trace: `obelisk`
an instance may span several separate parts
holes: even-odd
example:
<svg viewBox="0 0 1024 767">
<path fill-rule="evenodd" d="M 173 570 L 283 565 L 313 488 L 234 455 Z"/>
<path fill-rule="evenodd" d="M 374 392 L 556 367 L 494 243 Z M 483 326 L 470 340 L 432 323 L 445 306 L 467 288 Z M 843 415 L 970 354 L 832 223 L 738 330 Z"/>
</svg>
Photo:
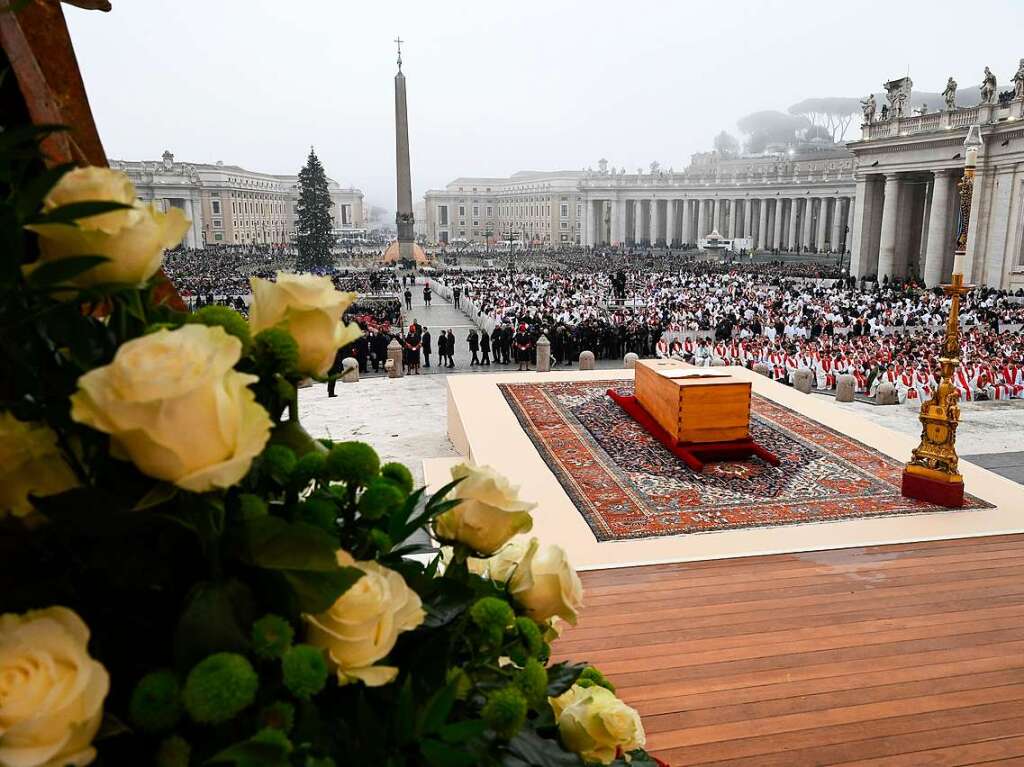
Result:
<svg viewBox="0 0 1024 767">
<path fill-rule="evenodd" d="M 395 78 L 396 157 L 397 175 L 397 207 L 396 220 L 400 259 L 404 261 L 413 261 L 414 227 L 414 217 L 411 198 L 411 189 L 406 88 L 405 79 L 401 69 L 402 63 L 400 46 L 402 41 L 399 36 L 395 41 L 398 46 L 397 71 Z"/>
</svg>

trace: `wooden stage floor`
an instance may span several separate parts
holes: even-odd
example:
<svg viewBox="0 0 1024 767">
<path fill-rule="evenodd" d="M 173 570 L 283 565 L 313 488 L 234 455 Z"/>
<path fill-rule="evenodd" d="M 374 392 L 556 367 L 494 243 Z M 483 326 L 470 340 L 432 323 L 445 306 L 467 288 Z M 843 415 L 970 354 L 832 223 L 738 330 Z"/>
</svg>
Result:
<svg viewBox="0 0 1024 767">
<path fill-rule="evenodd" d="M 643 714 L 650 751 L 672 765 L 741 765 L 745 767 L 843 765 L 902 767 L 949 765 L 1024 765 L 1024 534 L 590 571 L 582 573 L 586 601 L 579 627 L 568 630 L 555 646 L 556 656 L 594 662 L 616 683 L 620 695 Z"/>
</svg>

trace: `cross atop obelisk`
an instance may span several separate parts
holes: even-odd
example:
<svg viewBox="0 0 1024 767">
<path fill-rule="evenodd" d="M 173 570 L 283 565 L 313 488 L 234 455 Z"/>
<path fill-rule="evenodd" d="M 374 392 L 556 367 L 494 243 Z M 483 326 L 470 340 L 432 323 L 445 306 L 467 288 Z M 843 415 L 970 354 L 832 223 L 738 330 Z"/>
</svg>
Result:
<svg viewBox="0 0 1024 767">
<path fill-rule="evenodd" d="M 411 187 L 406 93 L 405 77 L 401 70 L 401 37 L 396 37 L 395 42 L 398 47 L 398 71 L 395 77 L 396 154 L 397 188 L 397 206 L 396 221 L 400 258 L 412 260 L 413 256 L 414 232 L 414 219 L 411 198 Z"/>
</svg>

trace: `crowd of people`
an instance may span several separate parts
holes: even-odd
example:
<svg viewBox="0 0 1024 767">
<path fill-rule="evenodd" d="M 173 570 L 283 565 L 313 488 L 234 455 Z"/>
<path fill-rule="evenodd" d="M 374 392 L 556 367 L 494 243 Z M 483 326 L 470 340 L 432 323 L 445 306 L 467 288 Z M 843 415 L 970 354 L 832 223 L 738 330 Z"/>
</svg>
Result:
<svg viewBox="0 0 1024 767">
<path fill-rule="evenodd" d="M 803 262 L 720 263 L 664 254 L 659 256 L 610 253 L 600 257 L 574 253 L 516 269 L 448 270 L 439 279 L 476 311 L 476 320 L 501 332 L 526 330 L 535 341 L 542 333 L 550 340 L 553 359 L 569 365 L 584 348 L 599 358 L 617 359 L 630 350 L 642 356 L 675 356 L 696 364 L 765 365 L 772 377 L 791 383 L 797 369 L 809 368 L 819 389 L 834 389 L 839 374 L 853 375 L 858 393 L 873 398 L 882 382 L 892 383 L 901 401 L 929 396 L 935 385 L 944 326 L 950 301 L 940 290 L 926 290 L 912 282 L 876 284 L 847 277 L 835 266 Z M 955 379 L 964 399 L 1024 397 L 1024 338 L 1017 330 L 1024 321 L 1024 295 L 982 288 L 966 296 L 960 311 L 964 328 L 962 362 Z"/>
<path fill-rule="evenodd" d="M 454 268 L 424 276 L 418 281 L 394 268 L 334 268 L 328 272 L 337 288 L 361 294 L 345 318 L 364 327 L 364 337 L 342 352 L 359 360 L 362 371 L 382 369 L 392 338 L 403 346 L 403 366 L 412 374 L 432 365 L 453 368 L 456 339 L 449 327 L 432 331 L 407 317 L 415 290 L 428 306 L 438 286 L 480 326 L 467 334 L 468 367 L 517 364 L 521 368 L 535 364 L 537 342 L 543 335 L 550 343 L 553 365 L 571 366 L 586 349 L 600 359 L 619 360 L 629 351 L 644 357 L 673 356 L 698 364 L 762 365 L 773 378 L 790 383 L 799 368 L 809 369 L 819 390 L 834 389 L 839 374 L 853 375 L 858 393 L 873 398 L 882 382 L 892 383 L 900 400 L 926 398 L 934 388 L 949 299 L 938 289 L 927 290 L 912 282 L 855 280 L 835 264 L 806 261 L 742 260 L 726 263 L 698 259 L 692 251 L 591 251 L 570 248 L 534 251 L 505 258 L 502 268 Z M 962 304 L 963 345 L 956 383 L 964 399 L 1024 398 L 1024 295 L 983 288 L 971 292 Z M 251 276 L 272 278 L 275 270 L 293 268 L 294 255 L 278 247 L 220 247 L 169 252 L 164 266 L 190 307 L 222 302 L 245 312 Z"/>
</svg>

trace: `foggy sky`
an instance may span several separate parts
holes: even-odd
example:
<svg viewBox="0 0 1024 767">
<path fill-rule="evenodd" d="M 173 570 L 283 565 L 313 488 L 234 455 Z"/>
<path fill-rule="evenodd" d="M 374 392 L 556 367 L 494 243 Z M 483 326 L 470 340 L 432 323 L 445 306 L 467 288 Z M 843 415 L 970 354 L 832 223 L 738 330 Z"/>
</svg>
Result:
<svg viewBox="0 0 1024 767">
<path fill-rule="evenodd" d="M 367 202 L 394 210 L 394 36 L 401 34 L 408 87 L 413 200 L 461 175 L 504 176 L 519 170 L 580 169 L 606 157 L 611 165 L 634 169 L 655 160 L 679 170 L 723 128 L 737 135 L 735 119 L 755 110 L 780 109 L 811 96 L 863 96 L 888 79 L 910 73 L 916 89 L 940 92 L 950 74 L 963 86 L 979 84 L 984 65 L 990 66 L 1005 91 L 1023 53 L 1024 4 L 1021 0 L 913 1 L 748 0 L 687 2 L 618 0 L 480 2 L 349 0 L 116 0 L 109 14 L 63 6 L 107 155 L 121 159 L 156 159 L 168 148 L 182 161 L 228 163 L 270 173 L 297 173 L 312 143 L 332 178 L 365 190 Z"/>
</svg>

